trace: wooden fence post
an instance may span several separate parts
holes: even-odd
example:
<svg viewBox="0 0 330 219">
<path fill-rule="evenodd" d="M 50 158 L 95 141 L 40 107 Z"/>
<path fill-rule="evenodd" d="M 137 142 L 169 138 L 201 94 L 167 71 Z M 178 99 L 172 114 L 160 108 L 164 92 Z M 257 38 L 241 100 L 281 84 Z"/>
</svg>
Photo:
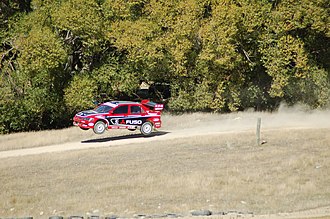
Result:
<svg viewBox="0 0 330 219">
<path fill-rule="evenodd" d="M 261 118 L 259 118 L 257 119 L 257 123 L 256 138 L 257 146 L 261 145 L 260 139 L 260 135 L 261 123 Z"/>
</svg>

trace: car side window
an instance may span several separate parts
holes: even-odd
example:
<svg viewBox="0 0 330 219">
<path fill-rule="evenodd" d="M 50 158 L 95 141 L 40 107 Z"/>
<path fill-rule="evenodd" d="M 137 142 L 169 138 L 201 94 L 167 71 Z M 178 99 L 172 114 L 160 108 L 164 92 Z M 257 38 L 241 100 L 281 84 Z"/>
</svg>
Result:
<svg viewBox="0 0 330 219">
<path fill-rule="evenodd" d="M 113 114 L 127 114 L 128 112 L 128 106 L 126 105 L 124 106 L 120 106 L 113 111 Z"/>
<path fill-rule="evenodd" d="M 131 114 L 141 114 L 142 111 L 140 106 L 131 106 Z"/>
</svg>

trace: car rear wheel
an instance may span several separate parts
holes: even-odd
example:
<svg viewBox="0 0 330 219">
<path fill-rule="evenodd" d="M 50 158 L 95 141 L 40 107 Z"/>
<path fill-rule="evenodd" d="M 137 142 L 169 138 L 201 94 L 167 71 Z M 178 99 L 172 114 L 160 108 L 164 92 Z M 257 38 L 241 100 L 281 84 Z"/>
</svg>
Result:
<svg viewBox="0 0 330 219">
<path fill-rule="evenodd" d="M 93 129 L 94 133 L 99 134 L 103 134 L 105 132 L 106 128 L 106 124 L 104 122 L 100 121 L 99 121 L 97 122 L 96 122 Z"/>
<path fill-rule="evenodd" d="M 153 129 L 152 123 L 148 122 L 144 122 L 146 123 L 143 123 L 140 129 L 141 133 L 146 136 L 151 134 Z"/>
</svg>

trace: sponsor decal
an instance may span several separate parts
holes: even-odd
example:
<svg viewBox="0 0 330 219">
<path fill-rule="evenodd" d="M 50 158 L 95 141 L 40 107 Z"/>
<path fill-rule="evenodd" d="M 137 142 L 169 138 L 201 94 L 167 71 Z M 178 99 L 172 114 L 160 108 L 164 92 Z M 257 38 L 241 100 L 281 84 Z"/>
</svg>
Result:
<svg viewBox="0 0 330 219">
<path fill-rule="evenodd" d="M 154 108 L 154 110 L 159 111 L 163 110 L 164 106 L 163 104 L 156 104 Z"/>
<path fill-rule="evenodd" d="M 110 120 L 113 125 L 119 125 L 119 119 L 112 119 Z"/>
<path fill-rule="evenodd" d="M 126 123 L 123 124 L 136 125 L 141 125 L 142 124 L 142 120 L 126 120 Z"/>
<path fill-rule="evenodd" d="M 136 127 L 134 126 L 141 125 L 142 125 L 145 120 L 151 117 L 148 115 L 146 116 L 136 116 L 124 117 L 120 117 L 114 118 L 110 116 L 108 116 L 105 118 L 109 121 L 110 125 L 119 126 L 126 126 L 130 125 Z"/>
</svg>

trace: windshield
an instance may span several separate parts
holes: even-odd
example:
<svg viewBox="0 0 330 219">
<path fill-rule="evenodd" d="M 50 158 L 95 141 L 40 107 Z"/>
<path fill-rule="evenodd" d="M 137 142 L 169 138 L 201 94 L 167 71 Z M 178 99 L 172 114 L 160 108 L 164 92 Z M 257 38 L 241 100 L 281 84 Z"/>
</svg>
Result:
<svg viewBox="0 0 330 219">
<path fill-rule="evenodd" d="M 107 105 L 100 105 L 93 110 L 99 113 L 107 113 L 113 108 Z"/>
</svg>

